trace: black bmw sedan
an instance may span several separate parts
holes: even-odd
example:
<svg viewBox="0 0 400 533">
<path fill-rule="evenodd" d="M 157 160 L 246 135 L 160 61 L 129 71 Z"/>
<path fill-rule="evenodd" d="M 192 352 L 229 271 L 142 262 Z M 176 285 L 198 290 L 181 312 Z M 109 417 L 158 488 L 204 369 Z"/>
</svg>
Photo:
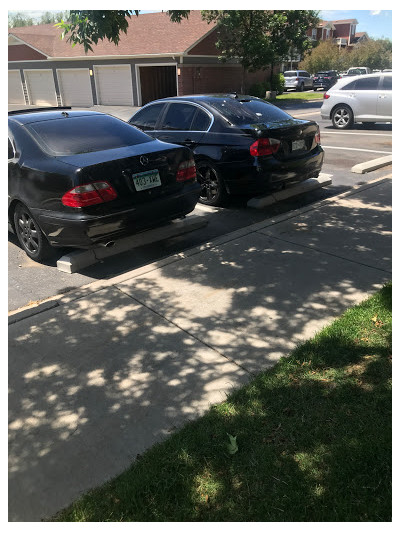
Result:
<svg viewBox="0 0 400 533">
<path fill-rule="evenodd" d="M 317 177 L 322 167 L 324 153 L 320 143 L 319 127 L 316 122 L 296 119 L 277 107 L 258 98 L 233 94 L 222 95 L 218 94 L 167 98 L 154 101 L 141 108 L 128 122 L 157 139 L 190 147 L 194 153 L 197 171 L 197 179 L 201 186 L 200 202 L 209 205 L 221 205 L 228 194 L 248 194 L 261 193 L 273 188 L 279 188 L 289 183 L 300 182 L 313 177 Z"/>
<path fill-rule="evenodd" d="M 121 120 L 103 113 L 56 108 L 52 110 L 33 110 L 21 112 L 10 112 L 8 118 L 9 222 L 26 254 L 39 262 L 48 256 L 53 246 L 87 248 L 112 242 L 117 239 L 185 215 L 193 210 L 199 198 L 200 187 L 196 180 L 196 170 L 191 149 L 156 140 Z"/>
</svg>

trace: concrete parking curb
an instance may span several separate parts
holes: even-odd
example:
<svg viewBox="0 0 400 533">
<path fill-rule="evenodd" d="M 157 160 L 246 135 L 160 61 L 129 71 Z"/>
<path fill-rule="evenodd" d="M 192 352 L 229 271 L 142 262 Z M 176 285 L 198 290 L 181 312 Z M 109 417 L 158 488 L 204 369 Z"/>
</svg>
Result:
<svg viewBox="0 0 400 533">
<path fill-rule="evenodd" d="M 321 173 L 318 178 L 311 178 L 297 185 L 278 191 L 266 196 L 252 198 L 247 202 L 247 206 L 258 209 L 265 207 L 286 199 L 292 197 L 332 184 L 332 174 L 325 174 Z"/>
<path fill-rule="evenodd" d="M 88 284 L 66 294 L 60 294 L 47 299 L 37 304 L 33 307 L 25 307 L 9 312 L 8 324 L 10 325 L 63 304 L 64 305 L 111 286 L 131 279 L 202 252 L 224 244 L 265 228 L 295 217 L 307 212 L 315 210 L 326 205 L 373 187 L 390 179 L 392 174 L 377 178 L 365 184 L 355 186 L 349 190 L 335 196 L 322 200 L 321 201 L 254 224 L 219 237 L 201 245 L 197 246 L 128 272 L 106 280 L 99 280 Z"/>
<path fill-rule="evenodd" d="M 392 164 L 392 154 L 389 155 L 355 165 L 351 168 L 351 172 L 361 174 L 375 170 L 388 165 Z"/>
<path fill-rule="evenodd" d="M 166 225 L 134 235 L 118 240 L 111 248 L 103 247 L 98 247 L 94 249 L 86 250 L 77 250 L 67 255 L 61 257 L 57 262 L 57 267 L 60 271 L 68 273 L 73 273 L 96 263 L 104 259 L 121 253 L 125 251 L 159 241 L 164 239 L 181 235 L 198 229 L 207 225 L 207 220 L 203 217 L 189 214 L 186 218 L 179 220 L 175 220 Z"/>
</svg>

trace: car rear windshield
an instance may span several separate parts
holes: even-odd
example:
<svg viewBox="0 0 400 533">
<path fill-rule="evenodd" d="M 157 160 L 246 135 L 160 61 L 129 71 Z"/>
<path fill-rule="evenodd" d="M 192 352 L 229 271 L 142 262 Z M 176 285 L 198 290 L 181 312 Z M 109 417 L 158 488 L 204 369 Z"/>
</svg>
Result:
<svg viewBox="0 0 400 533">
<path fill-rule="evenodd" d="M 241 100 L 234 100 L 230 98 L 218 99 L 208 103 L 225 117 L 232 125 L 241 125 L 265 122 L 283 121 L 292 118 L 288 114 L 275 106 L 261 100 L 249 100 L 245 99 Z"/>
<path fill-rule="evenodd" d="M 27 126 L 31 131 L 36 139 L 46 152 L 56 155 L 69 155 L 100 151 L 113 149 L 140 144 L 154 140 L 133 126 L 113 117 L 105 115 L 87 116 L 77 117 L 68 117 L 31 123 Z"/>
<path fill-rule="evenodd" d="M 319 72 L 315 75 L 320 76 L 327 76 L 333 74 L 329 72 Z"/>
<path fill-rule="evenodd" d="M 283 73 L 284 77 L 295 77 L 297 76 L 297 72 L 295 71 L 288 71 Z"/>
</svg>

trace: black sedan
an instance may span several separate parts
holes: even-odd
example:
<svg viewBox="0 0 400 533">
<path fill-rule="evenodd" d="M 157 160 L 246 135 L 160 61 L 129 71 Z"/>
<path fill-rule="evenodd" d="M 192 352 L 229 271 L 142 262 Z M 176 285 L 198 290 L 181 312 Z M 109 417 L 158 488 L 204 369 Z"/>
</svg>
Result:
<svg viewBox="0 0 400 533">
<path fill-rule="evenodd" d="M 319 125 L 313 121 L 295 119 L 281 109 L 258 98 L 233 94 L 226 95 L 204 95 L 166 98 L 149 103 L 138 111 L 128 122 L 157 139 L 190 147 L 194 153 L 197 171 L 197 178 L 201 186 L 200 202 L 209 205 L 221 205 L 228 194 L 252 194 L 264 192 L 272 188 L 283 187 L 288 183 L 299 182 L 319 175 L 323 161 L 323 151 L 320 145 Z"/>
<path fill-rule="evenodd" d="M 117 239 L 186 215 L 194 209 L 200 195 L 200 187 L 196 180 L 196 170 L 191 149 L 158 141 L 117 118 L 98 112 L 55 109 L 36 110 L 9 113 L 8 159 L 9 163 L 9 222 L 26 254 L 37 262 L 45 259 L 54 246 L 89 248 L 100 245 L 110 245 Z"/>
</svg>

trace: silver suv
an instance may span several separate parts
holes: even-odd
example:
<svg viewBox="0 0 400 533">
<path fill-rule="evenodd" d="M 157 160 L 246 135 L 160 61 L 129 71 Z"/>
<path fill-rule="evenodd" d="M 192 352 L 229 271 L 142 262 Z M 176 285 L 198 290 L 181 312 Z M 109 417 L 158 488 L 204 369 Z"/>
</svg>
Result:
<svg viewBox="0 0 400 533">
<path fill-rule="evenodd" d="M 305 71 L 301 70 L 294 70 L 292 71 L 284 71 L 283 75 L 285 79 L 285 85 L 284 90 L 292 89 L 296 89 L 298 91 L 303 91 L 306 89 L 313 89 L 313 79 L 309 73 Z"/>
<path fill-rule="evenodd" d="M 338 81 L 334 86 L 325 93 L 323 103 L 321 109 L 321 118 L 327 120 L 331 120 L 334 128 L 341 129 L 351 128 L 355 122 L 369 123 L 370 124 L 377 122 L 392 122 L 392 73 L 377 73 L 343 78 Z"/>
</svg>

